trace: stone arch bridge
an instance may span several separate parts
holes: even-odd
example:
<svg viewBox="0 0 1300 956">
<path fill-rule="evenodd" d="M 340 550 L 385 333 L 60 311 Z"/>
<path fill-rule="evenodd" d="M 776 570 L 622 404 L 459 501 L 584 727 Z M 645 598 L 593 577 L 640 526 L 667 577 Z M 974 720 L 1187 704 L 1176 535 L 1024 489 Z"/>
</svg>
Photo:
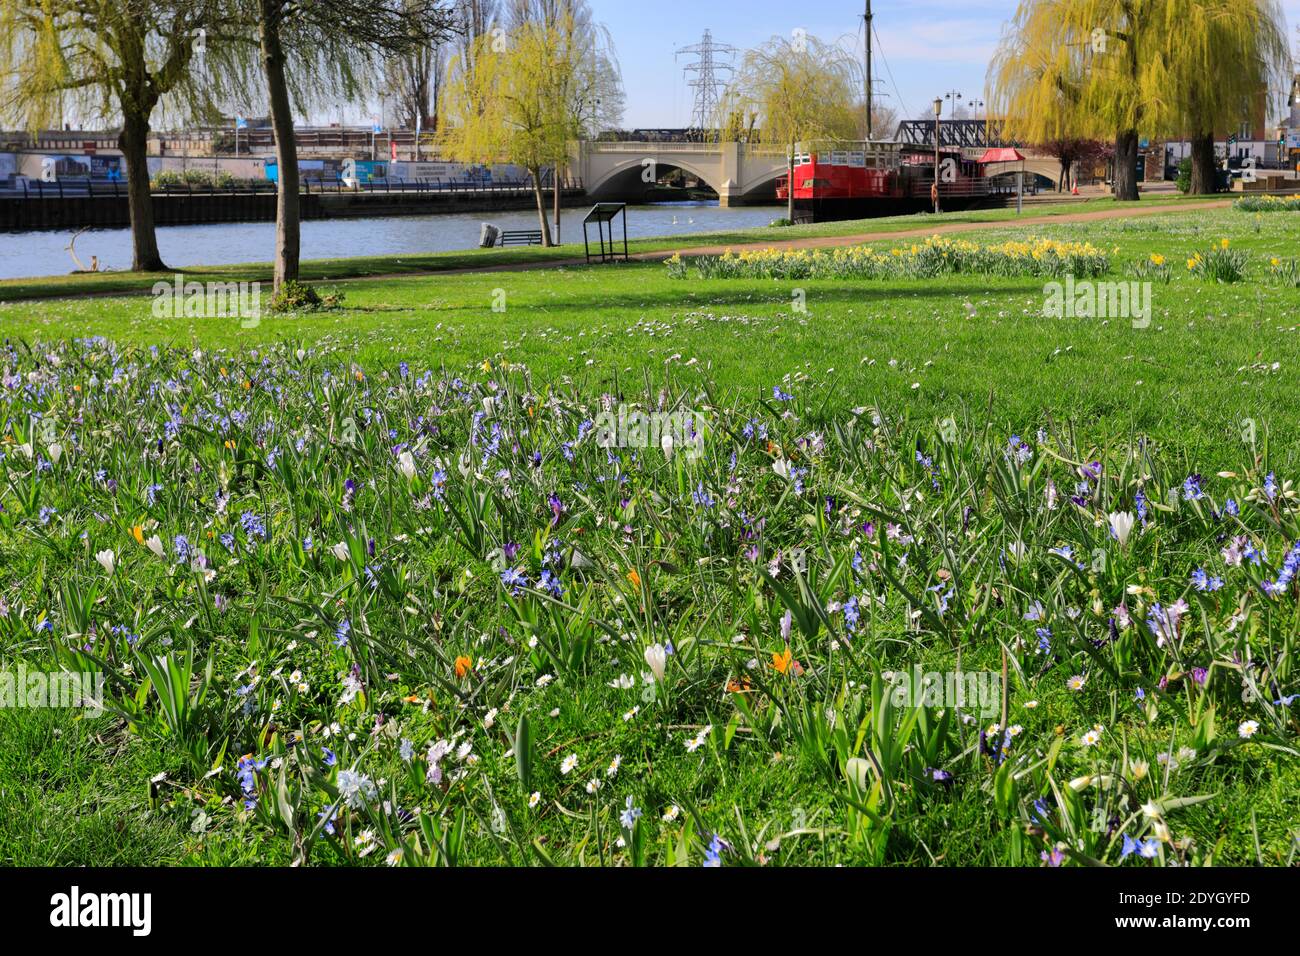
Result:
<svg viewBox="0 0 1300 956">
<path fill-rule="evenodd" d="M 735 143 L 655 142 L 616 141 L 572 143 L 569 169 L 584 182 L 588 196 L 597 201 L 639 200 L 646 185 L 673 168 L 693 174 L 716 191 L 723 206 L 770 202 L 774 200 L 776 180 L 787 172 L 785 148 Z M 1023 169 L 1027 176 L 1036 174 L 1054 183 L 1060 176 L 1060 163 L 1053 157 L 1024 150 L 1025 162 L 990 164 L 985 171 L 987 176 L 1012 175 Z M 984 147 L 965 147 L 962 151 L 966 159 L 976 160 L 985 153 Z"/>
<path fill-rule="evenodd" d="M 597 201 L 612 201 L 639 198 L 646 185 L 673 168 L 683 170 L 697 177 L 716 191 L 723 206 L 773 201 L 777 179 L 786 173 L 787 161 L 785 148 L 736 143 L 642 142 L 578 142 L 571 146 L 570 170 L 583 181 L 589 197 Z"/>
</svg>

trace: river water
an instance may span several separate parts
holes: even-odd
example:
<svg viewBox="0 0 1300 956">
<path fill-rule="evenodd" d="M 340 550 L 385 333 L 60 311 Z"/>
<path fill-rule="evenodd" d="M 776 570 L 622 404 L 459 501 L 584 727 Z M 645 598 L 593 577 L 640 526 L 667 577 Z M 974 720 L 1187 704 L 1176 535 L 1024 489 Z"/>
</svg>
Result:
<svg viewBox="0 0 1300 956">
<path fill-rule="evenodd" d="M 461 250 L 477 247 L 481 223 L 488 220 L 504 229 L 538 229 L 537 213 L 526 211 L 306 221 L 302 225 L 302 255 L 303 260 Z M 233 264 L 272 259 L 275 224 L 264 222 L 159 227 L 157 233 L 162 258 L 172 267 Z M 628 238 L 671 236 L 763 226 L 785 213 L 781 206 L 721 208 L 717 203 L 682 202 L 627 207 Z M 0 279 L 67 274 L 77 267 L 67 249 L 74 232 L 68 230 L 0 234 Z M 85 230 L 75 241 L 75 254 L 86 266 L 97 255 L 101 269 L 124 270 L 131 265 L 130 233 L 125 229 Z M 584 207 L 564 210 L 562 238 L 567 243 L 581 242 Z M 621 222 L 616 233 L 622 238 Z"/>
</svg>

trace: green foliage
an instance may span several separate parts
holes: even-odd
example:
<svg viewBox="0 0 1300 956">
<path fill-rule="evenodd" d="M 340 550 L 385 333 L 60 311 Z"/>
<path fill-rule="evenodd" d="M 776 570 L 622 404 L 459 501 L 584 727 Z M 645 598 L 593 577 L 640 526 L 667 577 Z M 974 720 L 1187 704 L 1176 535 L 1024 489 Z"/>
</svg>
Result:
<svg viewBox="0 0 1300 956">
<path fill-rule="evenodd" d="M 847 247 L 831 250 L 770 250 L 698 257 L 690 261 L 702 279 L 740 278 L 874 280 L 925 279 L 958 274 L 1013 277 L 1026 276 L 1091 278 L 1105 275 L 1111 269 L 1108 254 L 1086 243 L 1063 243 L 1038 237 L 988 246 L 935 235 L 922 243 L 885 250 L 868 247 Z M 689 272 L 685 261 L 678 255 L 667 261 L 669 275 L 674 278 L 686 278 Z"/>
<path fill-rule="evenodd" d="M 313 286 L 293 279 L 284 283 L 272 298 L 269 304 L 269 309 L 273 312 L 296 312 L 320 308 L 324 304 L 322 298 Z"/>
<path fill-rule="evenodd" d="M 802 33 L 793 37 L 776 36 L 745 54 L 741 68 L 720 108 L 724 117 L 737 113 L 757 118 L 756 125 L 765 144 L 789 148 L 797 143 L 823 139 L 851 139 L 857 136 L 860 86 L 856 59 L 835 45 Z"/>
<path fill-rule="evenodd" d="M 1204 280 L 1219 283 L 1234 283 L 1242 281 L 1246 275 L 1249 259 L 1244 251 L 1231 248 L 1229 241 L 1225 239 L 1206 250 L 1195 253 L 1188 263 L 1188 269 L 1190 273 Z"/>
<path fill-rule="evenodd" d="M 1178 274 L 1154 293 L 1155 325 L 1037 317 L 1044 278 L 946 273 L 927 278 L 669 277 L 654 263 L 513 275 L 509 334 L 488 306 L 497 273 L 357 281 L 340 312 L 307 312 L 246 330 L 232 323 L 139 322 L 140 298 L 0 305 L 15 342 L 0 359 L 0 631 L 0 660 L 107 674 L 106 715 L 0 709 L 0 856 L 19 862 L 182 862 L 289 865 L 678 864 L 957 865 L 1294 863 L 1296 760 L 1295 589 L 1268 595 L 1297 539 L 1296 450 L 1283 436 L 1300 428 L 1285 375 L 1298 349 L 1272 318 L 1295 311 L 1297 291 L 1262 265 L 1294 259 L 1296 217 L 1244 217 L 1229 210 L 1046 227 L 1054 242 L 1096 244 L 1118 275 L 1171 260 Z M 649 410 L 680 396 L 709 412 L 703 455 L 666 457 L 660 447 L 604 449 L 581 427 L 602 411 L 603 375 L 617 379 L 620 400 Z M 924 673 L 1004 671 L 1007 708 L 925 706 Z M 1223 235 L 1250 263 L 1240 283 L 1199 282 L 1181 263 Z M 1181 600 L 1175 640 L 1160 642 L 1149 621 Z M 663 681 L 645 682 L 645 650 L 671 644 Z M 1110 517 L 1136 510 L 1139 489 L 1148 512 L 1120 543 Z M 518 594 L 500 580 L 508 546 L 525 580 Z M 1262 556 L 1233 563 L 1240 535 Z M 792 289 L 806 292 L 807 315 L 790 313 Z M 93 557 L 107 547 L 117 552 L 111 575 Z M 179 559 L 177 534 L 204 552 Z M 594 364 L 574 375 L 578 341 Z M 545 570 L 561 583 L 561 596 L 539 587 Z M 1001 240 L 988 233 L 964 237 L 981 249 Z M 1125 855 L 1125 835 L 1153 853 Z"/>
<path fill-rule="evenodd" d="M 1190 191 L 1192 174 L 1192 161 L 1189 156 L 1180 160 L 1178 164 L 1177 171 L 1176 185 L 1180 193 L 1186 194 Z"/>
<path fill-rule="evenodd" d="M 1300 196 L 1281 196 L 1261 195 L 1259 196 L 1246 196 L 1233 202 L 1233 208 L 1239 211 L 1255 213 L 1278 212 L 1295 212 L 1300 211 Z"/>
<path fill-rule="evenodd" d="M 1036 143 L 1072 136 L 1105 138 L 1136 132 L 1148 137 L 1179 136 L 1228 127 L 1252 119 L 1259 90 L 1277 84 L 1287 62 L 1284 19 L 1273 0 L 1154 0 L 1136 5 L 1122 0 L 1079 0 L 1065 4 L 1051 0 L 1022 0 L 990 69 L 990 115 L 1005 122 L 1007 133 Z"/>
<path fill-rule="evenodd" d="M 1300 288 L 1300 262 L 1294 258 L 1284 259 L 1276 257 L 1270 260 L 1269 273 L 1272 280 L 1283 286 L 1291 288 Z"/>
<path fill-rule="evenodd" d="M 516 26 L 508 36 L 487 33 L 475 39 L 471 53 L 453 60 L 448 70 L 449 86 L 443 93 L 441 143 L 450 156 L 469 162 L 510 161 L 533 171 L 567 158 L 568 144 L 579 132 L 579 121 L 568 98 L 567 87 L 579 65 L 577 48 L 570 42 L 570 22 L 543 23 L 530 20 Z"/>
</svg>

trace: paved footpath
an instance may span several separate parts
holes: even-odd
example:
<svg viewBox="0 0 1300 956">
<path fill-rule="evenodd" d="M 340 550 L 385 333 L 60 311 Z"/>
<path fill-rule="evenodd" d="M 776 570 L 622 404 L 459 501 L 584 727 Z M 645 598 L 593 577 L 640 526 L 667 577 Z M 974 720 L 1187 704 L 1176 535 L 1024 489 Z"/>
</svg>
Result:
<svg viewBox="0 0 1300 956">
<path fill-rule="evenodd" d="M 1154 205 L 1075 213 L 1018 217 L 1014 219 L 985 222 L 967 222 L 927 226 L 904 230 L 884 231 L 716 246 L 701 246 L 631 254 L 631 261 L 662 261 L 675 255 L 690 256 L 720 255 L 728 251 L 735 252 L 774 249 L 782 250 L 797 249 L 832 248 L 928 237 L 934 235 L 1022 228 L 1027 226 L 1090 222 L 1215 209 L 1231 207 L 1232 199 L 1202 202 Z M 461 274 L 549 269 L 586 265 L 585 258 L 573 258 L 519 263 L 359 277 L 367 280 L 426 276 L 434 274 Z"/>
</svg>

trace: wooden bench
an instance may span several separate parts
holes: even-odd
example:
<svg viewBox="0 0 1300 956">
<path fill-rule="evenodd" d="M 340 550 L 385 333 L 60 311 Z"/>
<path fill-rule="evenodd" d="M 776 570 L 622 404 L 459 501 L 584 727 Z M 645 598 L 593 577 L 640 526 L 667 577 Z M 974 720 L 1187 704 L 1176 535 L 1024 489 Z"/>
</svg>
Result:
<svg viewBox="0 0 1300 956">
<path fill-rule="evenodd" d="M 542 232 L 538 230 L 515 230 L 513 231 L 502 231 L 498 241 L 498 246 L 517 245 L 542 245 Z"/>
</svg>

